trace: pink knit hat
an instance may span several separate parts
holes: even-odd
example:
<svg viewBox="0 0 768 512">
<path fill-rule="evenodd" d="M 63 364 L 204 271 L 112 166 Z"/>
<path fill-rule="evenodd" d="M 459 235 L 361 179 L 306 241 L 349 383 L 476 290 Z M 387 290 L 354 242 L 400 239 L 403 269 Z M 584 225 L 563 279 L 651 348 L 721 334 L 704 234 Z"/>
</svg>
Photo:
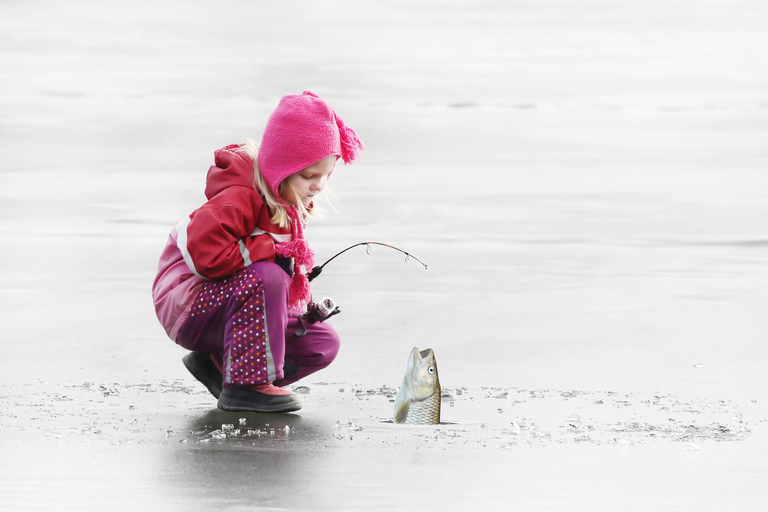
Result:
<svg viewBox="0 0 768 512">
<path fill-rule="evenodd" d="M 325 100 L 309 91 L 305 91 L 300 95 L 288 95 L 282 98 L 275 110 L 268 119 L 258 153 L 259 170 L 275 196 L 279 198 L 278 187 L 281 182 L 293 173 L 300 171 L 329 156 L 334 155 L 341 157 L 346 164 L 354 163 L 359 157 L 358 149 L 364 149 L 364 145 L 353 130 L 347 127 Z"/>
<path fill-rule="evenodd" d="M 310 91 L 305 91 L 300 95 L 288 95 L 283 97 L 267 122 L 258 153 L 258 166 L 261 174 L 276 198 L 282 202 L 278 189 L 280 183 L 291 175 L 327 157 L 334 155 L 341 158 L 347 165 L 359 159 L 359 149 L 364 150 L 365 146 L 352 129 L 348 128 L 324 100 Z M 294 259 L 294 272 L 289 293 L 289 304 L 299 308 L 308 303 L 311 298 L 308 279 L 301 271 L 302 265 L 308 272 L 314 264 L 314 253 L 303 238 L 303 219 L 299 218 L 296 208 L 285 205 L 292 220 L 292 242 L 276 244 L 276 254 Z"/>
</svg>

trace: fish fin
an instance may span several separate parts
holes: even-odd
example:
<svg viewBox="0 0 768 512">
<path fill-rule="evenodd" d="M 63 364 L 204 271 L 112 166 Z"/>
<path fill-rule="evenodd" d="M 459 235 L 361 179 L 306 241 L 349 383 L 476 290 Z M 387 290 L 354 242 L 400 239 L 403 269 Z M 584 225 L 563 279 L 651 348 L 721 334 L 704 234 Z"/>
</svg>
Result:
<svg viewBox="0 0 768 512">
<path fill-rule="evenodd" d="M 409 400 L 401 402 L 397 405 L 395 409 L 394 420 L 395 423 L 400 424 L 405 423 L 407 418 L 410 406 L 410 401 Z"/>
</svg>

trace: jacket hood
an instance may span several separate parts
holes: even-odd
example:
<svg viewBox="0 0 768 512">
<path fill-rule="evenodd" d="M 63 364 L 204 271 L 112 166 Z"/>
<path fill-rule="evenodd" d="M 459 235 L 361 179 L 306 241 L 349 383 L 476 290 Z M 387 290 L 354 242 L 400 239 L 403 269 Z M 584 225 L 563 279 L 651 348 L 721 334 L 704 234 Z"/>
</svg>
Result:
<svg viewBox="0 0 768 512">
<path fill-rule="evenodd" d="M 214 152 L 215 159 L 207 174 L 205 193 L 208 201 L 227 188 L 234 186 L 244 186 L 255 190 L 254 165 L 253 161 L 246 153 L 238 151 L 241 145 L 229 145 Z"/>
</svg>

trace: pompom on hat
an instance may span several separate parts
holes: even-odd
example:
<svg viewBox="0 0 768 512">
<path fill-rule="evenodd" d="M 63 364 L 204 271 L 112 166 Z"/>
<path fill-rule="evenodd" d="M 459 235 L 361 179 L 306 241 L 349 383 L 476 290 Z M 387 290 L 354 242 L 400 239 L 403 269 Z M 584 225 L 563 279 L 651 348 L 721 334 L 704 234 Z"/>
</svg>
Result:
<svg viewBox="0 0 768 512">
<path fill-rule="evenodd" d="M 284 203 L 279 193 L 279 184 L 291 175 L 304 169 L 323 159 L 333 155 L 339 157 L 348 165 L 359 159 L 359 150 L 364 150 L 365 146 L 352 129 L 346 126 L 326 101 L 310 91 L 305 91 L 300 95 L 285 95 L 268 119 L 258 153 L 258 163 L 259 171 L 276 198 Z M 289 304 L 293 307 L 301 308 L 311 300 L 309 282 L 301 270 L 302 265 L 308 272 L 314 266 L 314 253 L 303 237 L 303 222 L 294 206 L 286 205 L 291 220 L 293 236 L 291 242 L 275 244 L 278 255 L 294 259 L 294 271 L 289 291 Z"/>
</svg>

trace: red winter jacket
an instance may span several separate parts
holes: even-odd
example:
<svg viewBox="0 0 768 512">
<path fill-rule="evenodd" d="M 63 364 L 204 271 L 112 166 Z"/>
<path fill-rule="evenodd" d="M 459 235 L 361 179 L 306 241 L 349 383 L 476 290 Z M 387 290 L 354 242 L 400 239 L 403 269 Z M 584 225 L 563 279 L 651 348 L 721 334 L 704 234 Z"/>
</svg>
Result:
<svg viewBox="0 0 768 512">
<path fill-rule="evenodd" d="M 275 242 L 286 242 L 292 239 L 290 226 L 282 228 L 271 223 L 269 210 L 254 184 L 253 161 L 246 153 L 238 151 L 239 146 L 233 145 L 215 151 L 215 163 L 208 171 L 205 193 L 208 201 L 172 230 L 167 244 L 161 256 L 157 275 L 153 287 L 153 297 L 157 315 L 170 337 L 175 340 L 179 330 L 188 316 L 192 301 L 205 280 L 224 278 L 258 261 L 275 261 Z"/>
</svg>

